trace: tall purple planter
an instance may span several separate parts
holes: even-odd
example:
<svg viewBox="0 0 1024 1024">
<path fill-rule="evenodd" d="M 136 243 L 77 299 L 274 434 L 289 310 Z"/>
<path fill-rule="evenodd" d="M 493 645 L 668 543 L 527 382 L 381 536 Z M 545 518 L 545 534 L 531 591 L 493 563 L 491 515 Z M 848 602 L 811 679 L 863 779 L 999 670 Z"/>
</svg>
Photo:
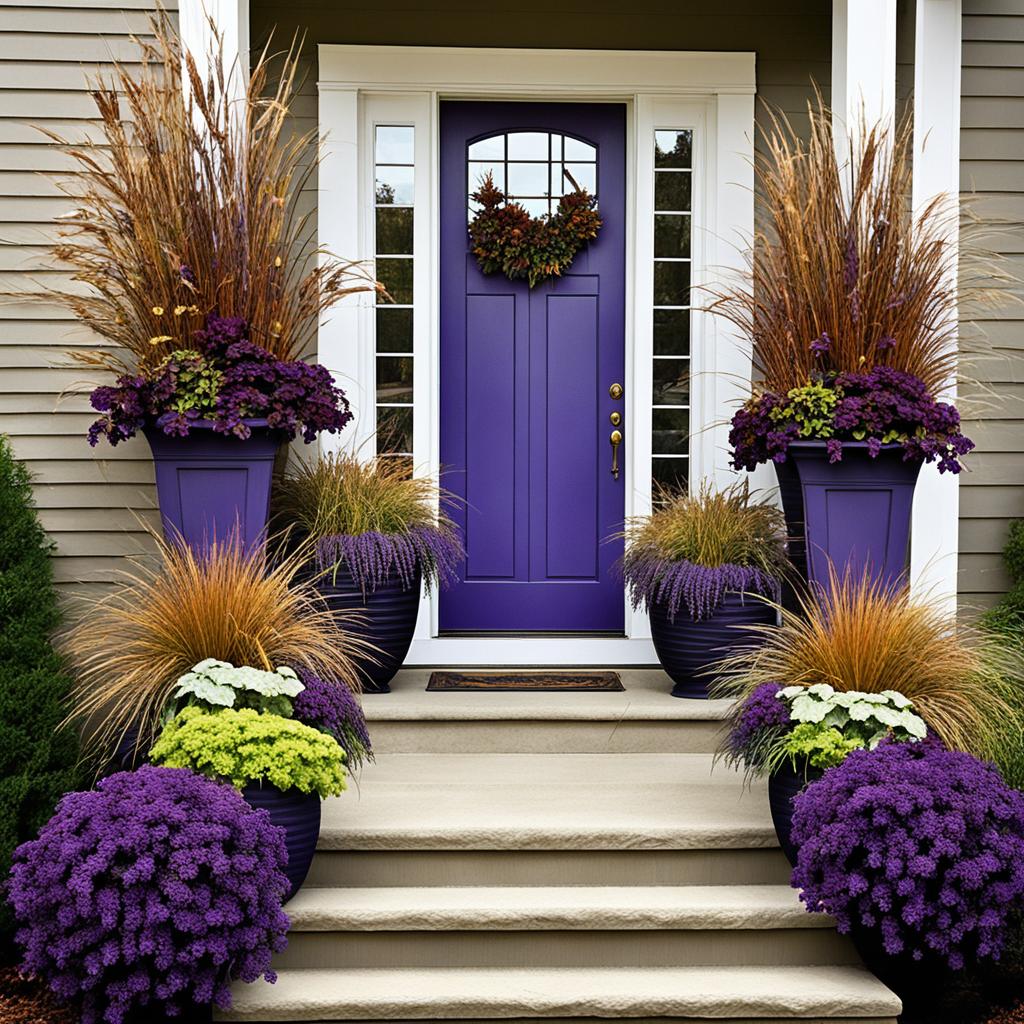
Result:
<svg viewBox="0 0 1024 1024">
<path fill-rule="evenodd" d="M 343 564 L 336 573 L 328 572 L 315 579 L 315 585 L 329 608 L 333 611 L 350 617 L 346 627 L 377 648 L 372 659 L 355 659 L 364 692 L 390 693 L 390 683 L 401 667 L 411 644 L 418 615 L 421 589 L 421 573 L 418 568 L 411 586 L 405 588 L 396 573 L 365 593 Z"/>
<path fill-rule="evenodd" d="M 789 457 L 799 488 L 784 468 L 780 474 L 785 512 L 790 531 L 803 537 L 803 553 L 799 540 L 792 554 L 806 557 L 806 579 L 827 591 L 832 564 L 841 578 L 848 569 L 855 579 L 867 570 L 872 578 L 887 585 L 905 578 L 908 562 L 913 497 L 921 461 L 904 461 L 901 445 L 885 445 L 877 457 L 871 457 L 864 442 L 843 442 L 841 462 L 830 463 L 824 441 L 801 441 L 790 444 Z"/>
<path fill-rule="evenodd" d="M 708 685 L 713 681 L 707 670 L 717 661 L 734 653 L 741 646 L 757 641 L 757 633 L 748 627 L 757 624 L 771 624 L 775 622 L 775 611 L 771 606 L 752 596 L 727 591 L 721 606 L 708 619 L 694 621 L 684 606 L 678 610 L 673 621 L 669 618 L 667 605 L 661 602 L 650 605 L 649 612 L 653 642 L 662 667 L 674 683 L 672 695 L 681 698 L 708 699 Z"/>
<path fill-rule="evenodd" d="M 260 541 L 267 526 L 274 461 L 283 440 L 282 434 L 267 427 L 266 420 L 246 420 L 253 432 L 246 440 L 213 432 L 211 421 L 198 421 L 191 426 L 189 437 L 167 436 L 155 425 L 143 429 L 153 454 L 158 498 L 164 532 L 168 540 L 175 540 L 180 536 L 193 551 L 202 551 L 213 539 L 224 540 L 237 530 L 244 549 L 249 550 Z"/>
</svg>

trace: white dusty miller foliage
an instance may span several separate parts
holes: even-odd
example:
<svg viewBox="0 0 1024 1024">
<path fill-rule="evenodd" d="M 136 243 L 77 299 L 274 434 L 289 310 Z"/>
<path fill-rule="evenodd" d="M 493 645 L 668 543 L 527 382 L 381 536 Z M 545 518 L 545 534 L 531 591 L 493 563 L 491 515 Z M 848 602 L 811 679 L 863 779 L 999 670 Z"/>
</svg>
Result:
<svg viewBox="0 0 1024 1024">
<path fill-rule="evenodd" d="M 795 722 L 821 724 L 822 728 L 834 727 L 841 732 L 848 732 L 847 726 L 857 723 L 861 726 L 857 731 L 865 734 L 868 748 L 872 749 L 888 735 L 907 740 L 922 740 L 927 734 L 926 723 L 913 710 L 913 703 L 901 693 L 890 689 L 880 692 L 838 691 L 828 684 L 817 684 L 809 687 L 791 686 L 780 690 L 776 696 L 789 704 L 790 716 Z"/>
</svg>

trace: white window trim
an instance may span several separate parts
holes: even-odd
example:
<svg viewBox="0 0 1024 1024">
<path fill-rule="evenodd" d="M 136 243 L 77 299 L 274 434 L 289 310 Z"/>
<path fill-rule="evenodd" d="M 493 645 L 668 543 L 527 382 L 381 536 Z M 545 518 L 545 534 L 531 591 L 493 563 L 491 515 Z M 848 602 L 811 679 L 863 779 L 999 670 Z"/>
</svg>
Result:
<svg viewBox="0 0 1024 1024">
<path fill-rule="evenodd" d="M 626 515 L 640 514 L 650 508 L 653 227 L 653 133 L 656 128 L 695 128 L 702 158 L 695 157 L 694 236 L 694 284 L 747 273 L 741 251 L 753 236 L 753 156 L 755 57 L 753 53 L 436 48 L 320 44 L 319 125 L 327 140 L 319 175 L 318 226 L 320 248 L 348 257 L 372 258 L 373 126 L 382 122 L 416 127 L 414 263 L 414 462 L 436 478 L 439 470 L 438 103 L 443 99 L 527 99 L 624 102 L 627 106 L 626 428 L 627 432 Z M 425 597 L 407 664 L 505 665 L 632 665 L 657 663 L 646 616 L 626 608 L 626 637 L 438 637 L 437 596 Z M 721 320 L 695 310 L 692 323 L 691 483 L 708 476 L 720 483 L 736 478 L 728 466 L 727 421 L 751 377 L 750 342 Z M 325 446 L 372 449 L 375 383 L 372 298 L 356 295 L 338 306 L 319 328 L 319 356 L 347 391 L 357 418 L 342 435 L 324 437 Z"/>
</svg>

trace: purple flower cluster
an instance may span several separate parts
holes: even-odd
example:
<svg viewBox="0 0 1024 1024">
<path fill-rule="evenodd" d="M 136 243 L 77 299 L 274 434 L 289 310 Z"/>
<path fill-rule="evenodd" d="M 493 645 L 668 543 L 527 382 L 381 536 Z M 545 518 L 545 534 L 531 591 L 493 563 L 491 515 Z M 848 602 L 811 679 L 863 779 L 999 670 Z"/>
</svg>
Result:
<svg viewBox="0 0 1024 1024">
<path fill-rule="evenodd" d="M 464 553 L 458 538 L 446 531 L 426 526 L 415 526 L 401 534 L 385 534 L 370 530 L 360 534 L 335 534 L 319 538 L 316 543 L 316 557 L 320 570 L 330 572 L 336 567 L 344 566 L 364 592 L 371 592 L 396 574 L 406 590 L 415 583 L 417 571 L 421 571 L 428 589 L 435 583 L 443 587 L 457 578 L 457 570 Z"/>
<path fill-rule="evenodd" d="M 954 405 L 935 400 L 920 378 L 888 366 L 878 366 L 864 373 L 843 373 L 829 379 L 826 384 L 835 390 L 837 400 L 827 444 L 831 461 L 841 461 L 844 441 L 865 441 L 871 456 L 876 458 L 885 443 L 900 443 L 906 460 L 938 461 L 939 471 L 957 473 L 961 470 L 960 458 L 974 448 L 973 442 L 962 433 L 959 414 Z M 732 462 L 736 468 L 752 470 L 760 463 L 785 461 L 790 443 L 800 438 L 800 423 L 780 417 L 779 410 L 787 406 L 787 397 L 769 391 L 750 401 L 734 415 L 729 440 L 733 451 Z"/>
<path fill-rule="evenodd" d="M 789 731 L 793 724 L 791 720 L 787 704 L 776 696 L 780 689 L 778 683 L 763 683 L 753 690 L 734 713 L 726 745 L 727 755 L 730 761 L 744 764 L 749 771 L 761 767 L 763 752 L 771 741 Z"/>
<path fill-rule="evenodd" d="M 352 418 L 347 399 L 324 366 L 296 360 L 281 360 L 251 340 L 245 319 L 212 315 L 194 336 L 195 350 L 174 353 L 153 372 L 119 376 L 116 385 L 96 388 L 90 397 L 93 407 L 104 414 L 90 426 L 88 437 L 93 446 L 103 435 L 114 445 L 133 436 L 142 427 L 156 422 L 167 435 L 186 436 L 197 422 L 210 419 L 214 431 L 245 439 L 252 432 L 248 420 L 261 419 L 290 440 L 300 433 L 310 443 L 321 431 L 339 432 Z M 212 382 L 213 393 L 189 394 L 183 382 L 183 371 L 188 368 L 190 380 L 199 375 Z"/>
<path fill-rule="evenodd" d="M 288 923 L 280 902 L 290 886 L 282 871 L 287 859 L 282 830 L 272 825 L 266 812 L 252 810 L 232 787 L 180 769 L 145 766 L 134 772 L 120 772 L 100 781 L 94 791 L 67 794 L 38 837 L 15 850 L 8 897 L 20 927 L 16 937 L 23 950 L 22 971 L 45 978 L 56 995 L 79 1006 L 83 1024 L 120 1024 L 137 1011 L 188 1017 L 189 1006 L 214 1003 L 222 1009 L 230 1006 L 230 980 L 276 979 L 269 966 L 272 954 L 285 948 Z"/>
<path fill-rule="evenodd" d="M 327 682 L 306 671 L 300 671 L 300 678 L 306 688 L 293 699 L 293 714 L 296 719 L 333 737 L 346 753 L 346 766 L 352 770 L 358 769 L 364 761 L 373 760 L 372 745 L 363 710 L 357 698 L 348 687 L 339 682 Z"/>
<path fill-rule="evenodd" d="M 665 604 L 670 621 L 674 621 L 681 605 L 685 605 L 692 619 L 697 621 L 709 618 L 721 604 L 729 591 L 774 596 L 778 590 L 778 581 L 758 568 L 734 564 L 706 567 L 684 559 L 668 560 L 654 548 L 640 549 L 635 547 L 624 565 L 624 574 L 633 606 L 647 608 L 656 604 Z"/>
<path fill-rule="evenodd" d="M 855 751 L 794 800 L 793 837 L 800 854 L 792 880 L 808 910 L 833 914 L 842 933 L 859 927 L 877 932 L 887 954 L 942 958 L 954 969 L 981 958 L 998 959 L 1007 940 L 1010 917 L 1024 902 L 1024 793 L 1009 788 L 995 767 L 964 753 L 944 750 L 936 740 L 912 744 L 883 742 L 875 751 Z"/>
</svg>

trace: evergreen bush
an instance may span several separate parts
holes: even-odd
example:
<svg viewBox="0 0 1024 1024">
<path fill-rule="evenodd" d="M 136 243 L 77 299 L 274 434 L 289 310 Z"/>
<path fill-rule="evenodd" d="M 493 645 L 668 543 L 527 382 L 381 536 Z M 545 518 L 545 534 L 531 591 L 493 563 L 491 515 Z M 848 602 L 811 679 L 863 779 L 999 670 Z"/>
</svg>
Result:
<svg viewBox="0 0 1024 1024">
<path fill-rule="evenodd" d="M 33 837 L 52 814 L 60 796 L 79 787 L 77 736 L 70 730 L 57 730 L 66 713 L 66 703 L 71 681 L 50 641 L 59 620 L 50 556 L 53 547 L 36 516 L 28 471 L 15 459 L 7 438 L 0 434 L 0 670 L 0 878 L 6 879 L 15 847 Z M 11 951 L 13 922 L 6 904 L 0 902 L 0 955 Z"/>
</svg>

